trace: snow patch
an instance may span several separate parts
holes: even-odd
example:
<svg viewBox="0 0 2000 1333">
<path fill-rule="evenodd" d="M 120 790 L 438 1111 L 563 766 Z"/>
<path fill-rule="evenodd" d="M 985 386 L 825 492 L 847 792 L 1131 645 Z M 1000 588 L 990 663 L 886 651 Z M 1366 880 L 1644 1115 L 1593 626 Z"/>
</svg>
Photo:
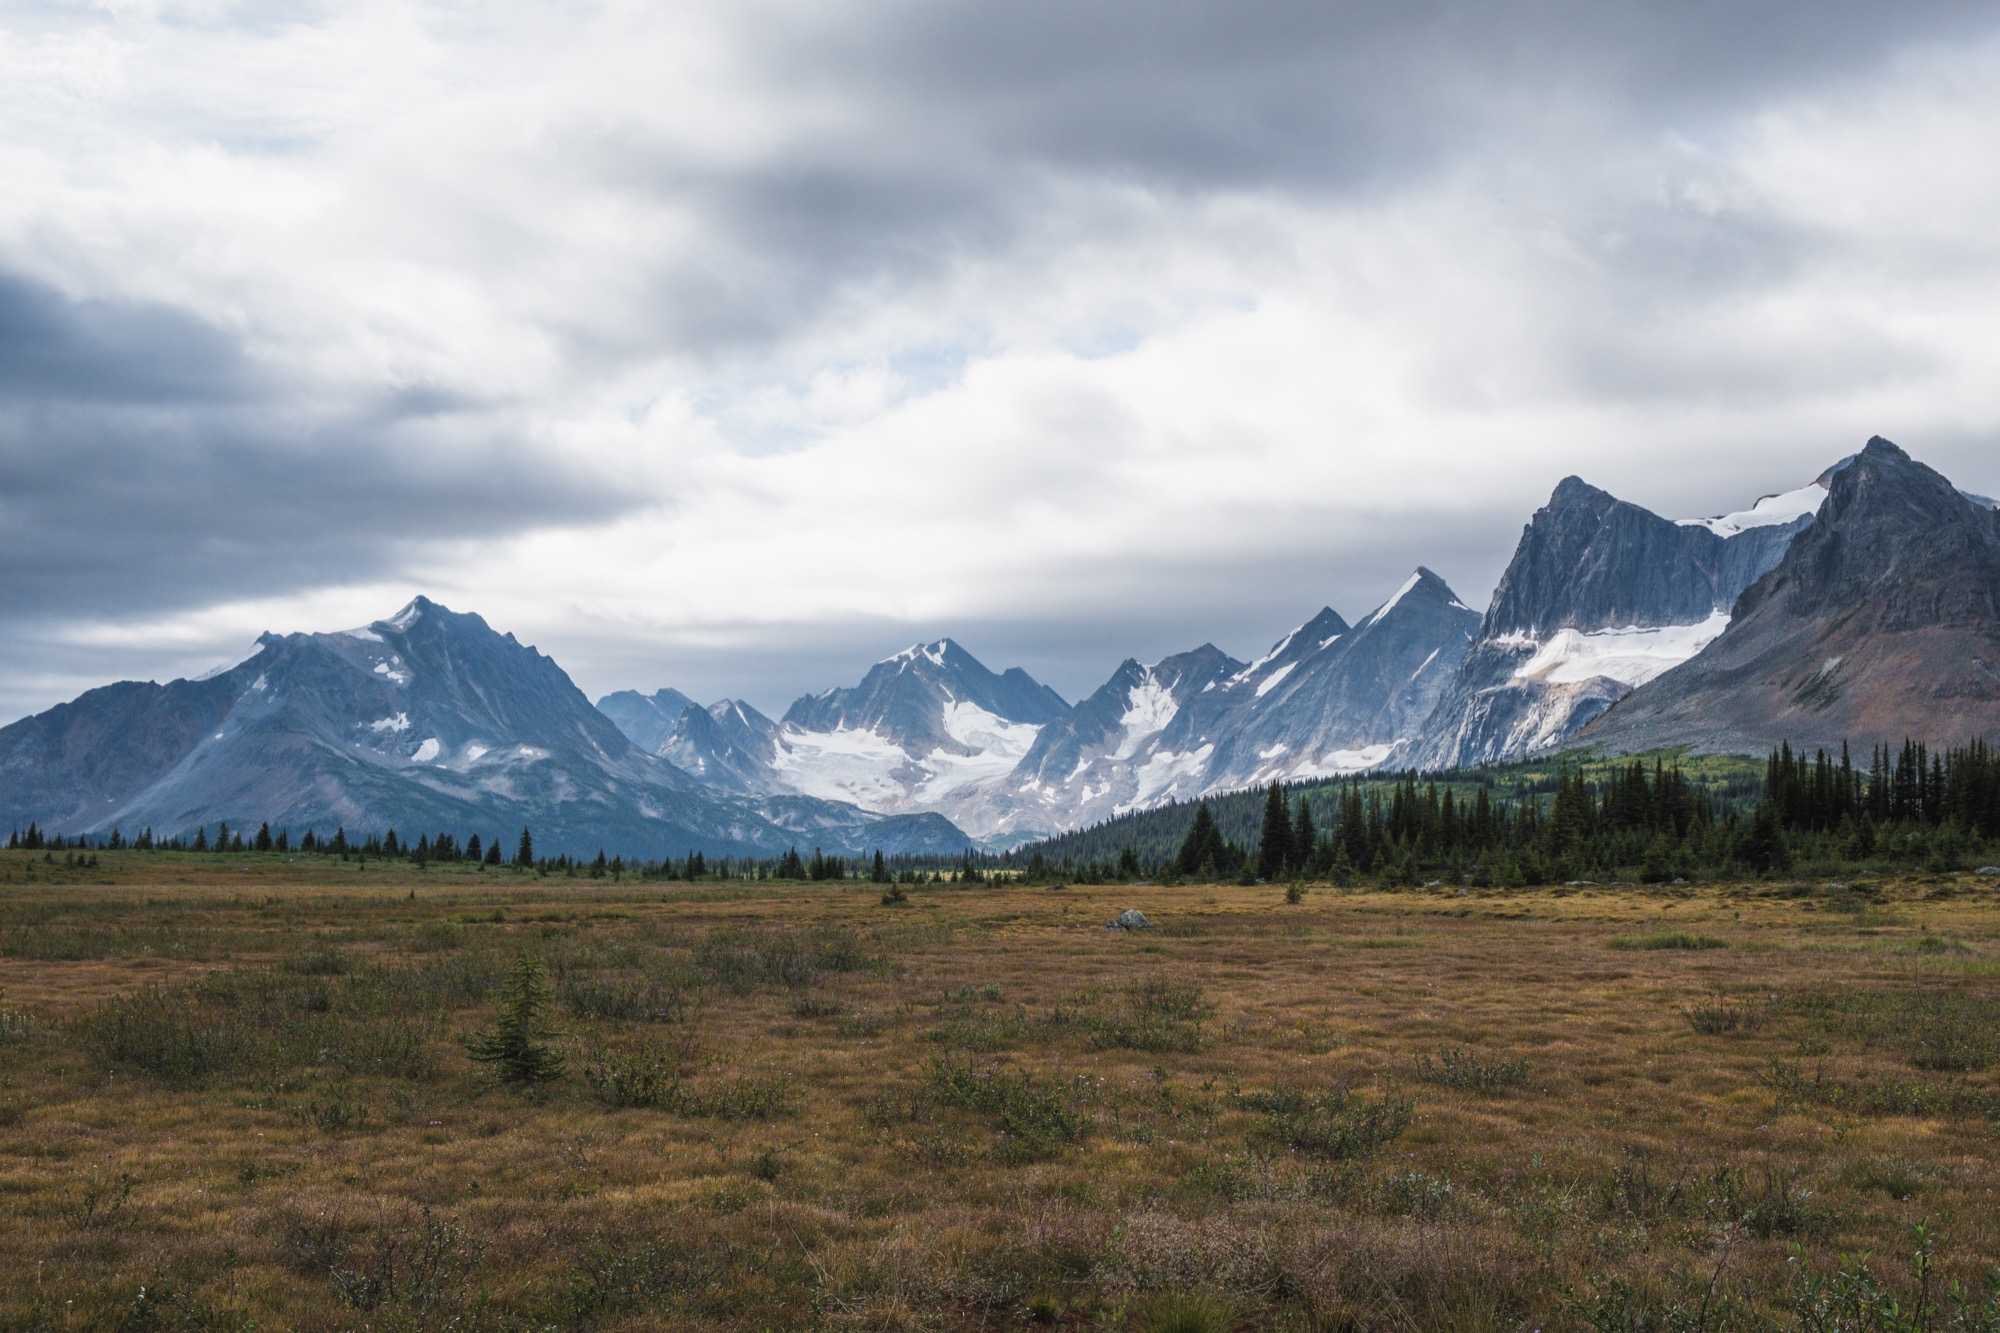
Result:
<svg viewBox="0 0 2000 1333">
<path fill-rule="evenodd" d="M 1215 748 L 1212 744 L 1205 744 L 1194 750 L 1181 752 L 1158 751 L 1136 773 L 1136 788 L 1132 799 L 1115 807 L 1112 813 L 1121 815 L 1159 803 L 1165 794 L 1178 790 L 1184 781 L 1197 778 Z"/>
<path fill-rule="evenodd" d="M 1754 528 L 1787 524 L 1803 516 L 1817 513 L 1828 494 L 1828 490 L 1816 482 L 1793 491 L 1762 497 L 1748 510 L 1714 517 L 1677 520 L 1680 525 L 1704 527 L 1726 538 Z"/>
<path fill-rule="evenodd" d="M 1256 696 L 1260 698 L 1266 695 L 1292 672 L 1297 663 L 1293 662 L 1286 664 L 1274 671 L 1265 679 L 1258 684 L 1255 692 Z"/>
<path fill-rule="evenodd" d="M 1247 665 L 1228 680 L 1227 685 L 1232 687 L 1252 678 L 1267 665 L 1287 650 L 1305 626 L 1303 624 L 1295 628 L 1274 644 L 1266 654 Z"/>
<path fill-rule="evenodd" d="M 1147 738 L 1163 731 L 1178 713 L 1178 706 L 1170 689 L 1148 668 L 1138 685 L 1128 693 L 1128 706 L 1119 723 L 1125 732 L 1114 758 L 1129 759 Z"/>
<path fill-rule="evenodd" d="M 409 674 L 398 669 L 393 663 L 400 664 L 400 658 L 393 658 L 389 661 L 379 662 L 374 666 L 374 673 L 385 677 L 398 686 L 403 686 L 408 684 L 411 678 Z"/>
<path fill-rule="evenodd" d="M 468 743 L 461 752 L 465 763 L 475 763 L 489 752 L 489 747 L 476 743 Z"/>
<path fill-rule="evenodd" d="M 413 600 L 393 617 L 384 623 L 398 631 L 406 631 L 421 618 L 422 608 L 417 600 Z"/>
<path fill-rule="evenodd" d="M 384 642 L 379 634 L 370 628 L 363 627 L 345 630 L 340 632 L 343 636 L 365 641 Z"/>
<path fill-rule="evenodd" d="M 1539 646 L 1534 655 L 1515 672 L 1515 679 L 1532 679 L 1552 684 L 1575 684 L 1603 676 L 1636 688 L 1696 655 L 1728 627 L 1730 614 L 1719 610 L 1697 624 L 1659 627 L 1629 627 L 1588 632 L 1565 628 Z"/>
<path fill-rule="evenodd" d="M 430 763 L 436 760 L 441 750 L 441 744 L 438 738 L 432 736 L 422 742 L 412 756 L 412 763 Z"/>
<path fill-rule="evenodd" d="M 804 795 L 856 804 L 868 809 L 879 809 L 897 802 L 904 794 L 904 785 L 894 775 L 909 764 L 909 758 L 897 744 L 871 731 L 841 727 L 831 731 L 810 731 L 788 726 L 780 733 L 773 757 L 773 768 L 789 787 Z"/>
<path fill-rule="evenodd" d="M 407 713 L 400 712 L 367 724 L 370 729 L 378 733 L 399 733 L 409 730 L 410 722 Z"/>
<path fill-rule="evenodd" d="M 1420 676 L 1433 664 L 1441 649 L 1434 649 L 1431 653 L 1413 674 L 1411 678 L 1413 681 Z"/>
</svg>

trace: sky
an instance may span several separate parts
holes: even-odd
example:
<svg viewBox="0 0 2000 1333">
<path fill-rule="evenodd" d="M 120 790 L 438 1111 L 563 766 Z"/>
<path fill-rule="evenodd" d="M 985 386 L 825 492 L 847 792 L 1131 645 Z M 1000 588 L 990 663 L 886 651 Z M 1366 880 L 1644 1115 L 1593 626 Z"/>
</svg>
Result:
<svg viewBox="0 0 2000 1333">
<path fill-rule="evenodd" d="M 419 591 L 550 652 L 588 693 L 666 686 L 778 710 L 914 640 L 951 635 L 995 669 L 1016 663 L 1076 699 L 1115 669 L 1210 641 L 1245 659 L 1326 604 L 1357 620 L 1424 563 L 1482 607 L 1530 514 L 1569 473 L 1671 517 L 1720 513 L 1801 484 L 1879 432 L 1973 491 L 2000 494 L 2000 8 L 1970 3 L 1313 0 L 562 3 L 0 2 L 0 721 L 120 678 L 167 680 L 247 657 L 260 631 L 333 630 L 388 616 Z"/>
</svg>

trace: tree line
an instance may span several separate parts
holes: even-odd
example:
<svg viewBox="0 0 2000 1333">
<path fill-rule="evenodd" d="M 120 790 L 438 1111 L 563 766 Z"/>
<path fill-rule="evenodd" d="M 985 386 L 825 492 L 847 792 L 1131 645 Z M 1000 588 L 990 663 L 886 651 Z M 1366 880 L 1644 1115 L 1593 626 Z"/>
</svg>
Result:
<svg viewBox="0 0 2000 1333">
<path fill-rule="evenodd" d="M 1784 744 L 1770 754 L 1761 776 L 1725 773 L 1699 782 L 1662 756 L 1611 763 L 1560 762 L 1525 774 L 1368 775 L 1203 799 L 1101 825 L 1024 849 L 1028 872 L 1087 879 L 1190 878 L 1374 880 L 1385 883 L 1531 884 L 1587 876 L 1632 874 L 1651 883 L 1707 875 L 1781 872 L 1802 861 L 1818 864 L 1890 863 L 1952 870 L 2000 842 L 2000 759 L 1985 741 L 1943 750 L 1912 741 L 1899 748 L 1878 746 L 1858 765 L 1848 748 L 1806 756 Z"/>
</svg>

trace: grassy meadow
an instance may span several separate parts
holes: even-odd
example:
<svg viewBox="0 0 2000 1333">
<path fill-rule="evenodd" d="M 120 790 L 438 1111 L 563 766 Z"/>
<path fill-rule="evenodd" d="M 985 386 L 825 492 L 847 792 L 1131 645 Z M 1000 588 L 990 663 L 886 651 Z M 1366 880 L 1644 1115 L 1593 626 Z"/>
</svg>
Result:
<svg viewBox="0 0 2000 1333">
<path fill-rule="evenodd" d="M 1988 1275 L 2000 1266 L 2000 884 L 1968 876 L 1724 885 L 1377 892 L 1285 886 L 916 886 L 892 906 L 873 884 L 661 884 L 309 858 L 102 853 L 95 868 L 0 853 L 0 1329 L 848 1329 L 2000 1329 Z M 514 1086 L 469 1056 L 525 956 L 541 965 L 560 1077 Z M 1154 930 L 1104 929 L 1127 906 L 1147 913 Z"/>
</svg>

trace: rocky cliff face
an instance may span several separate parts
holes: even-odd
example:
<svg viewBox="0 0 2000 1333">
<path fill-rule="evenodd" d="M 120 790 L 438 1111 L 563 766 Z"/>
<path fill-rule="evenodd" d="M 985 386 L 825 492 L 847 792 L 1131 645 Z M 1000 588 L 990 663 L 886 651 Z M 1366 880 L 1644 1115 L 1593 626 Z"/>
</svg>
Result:
<svg viewBox="0 0 2000 1333">
<path fill-rule="evenodd" d="M 735 700 L 725 699 L 704 709 L 697 706 L 683 710 L 670 734 L 658 745 L 656 752 L 695 778 L 727 790 L 751 794 L 772 794 L 777 790 L 772 777 L 780 730 L 779 725 L 751 706 Z"/>
<path fill-rule="evenodd" d="M 692 698 L 672 688 L 663 688 L 650 695 L 628 690 L 606 695 L 598 700 L 596 707 L 636 745 L 647 753 L 656 753 L 671 734 L 688 708 L 699 707 Z"/>
<path fill-rule="evenodd" d="M 1694 655 L 1720 634 L 1739 595 L 1780 560 L 1794 539 L 1813 522 L 1811 498 L 1798 492 L 1777 512 L 1754 510 L 1716 520 L 1669 521 L 1572 477 L 1564 480 L 1528 524 L 1463 663 L 1415 742 L 1400 748 L 1392 762 L 1437 769 L 1508 760 L 1561 745 L 1632 689 Z"/>
<path fill-rule="evenodd" d="M 1808 746 L 1900 742 L 1909 735 L 1950 742 L 2000 732 L 2000 514 L 1878 436 L 1830 479 L 1830 494 L 1815 523 L 1792 544 L 1779 563 L 1744 594 L 1727 629 L 1695 659 L 1658 677 L 1586 730 L 1580 739 L 1620 750 L 1684 743 L 1708 750 L 1757 752 L 1781 741 Z"/>
</svg>

